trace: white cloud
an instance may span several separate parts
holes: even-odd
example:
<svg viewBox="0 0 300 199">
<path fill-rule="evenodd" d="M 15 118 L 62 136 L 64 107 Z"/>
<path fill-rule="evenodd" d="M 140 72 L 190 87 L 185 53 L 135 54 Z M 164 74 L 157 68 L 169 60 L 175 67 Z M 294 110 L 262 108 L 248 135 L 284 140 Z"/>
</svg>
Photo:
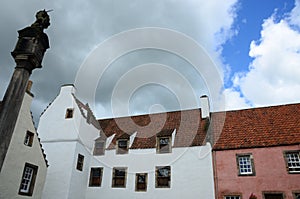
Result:
<svg viewBox="0 0 300 199">
<path fill-rule="evenodd" d="M 229 89 L 225 89 L 223 93 L 224 93 L 225 97 L 225 106 L 226 110 L 232 110 L 248 108 L 250 107 L 245 98 L 241 96 L 240 92 L 237 91 L 232 88 L 227 88 Z"/>
<path fill-rule="evenodd" d="M 293 10 L 291 11 L 290 16 L 290 23 L 294 25 L 298 25 L 296 26 L 300 27 L 300 0 L 295 0 L 295 6 Z"/>
<path fill-rule="evenodd" d="M 299 10 L 299 1 L 297 1 L 296 6 L 293 10 L 289 18 L 285 18 L 276 23 L 273 16 L 264 21 L 262 26 L 261 37 L 259 41 L 252 41 L 250 47 L 249 56 L 253 58 L 253 61 L 249 64 L 249 72 L 236 74 L 234 80 L 234 87 L 239 89 L 243 94 L 243 96 L 255 106 L 260 106 L 280 104 L 300 102 L 300 38 L 300 33 L 291 25 L 299 24 L 299 14 L 294 11 Z M 225 91 L 225 94 L 230 97 L 236 97 L 236 101 L 241 101 L 240 96 L 236 94 L 232 88 Z"/>
</svg>

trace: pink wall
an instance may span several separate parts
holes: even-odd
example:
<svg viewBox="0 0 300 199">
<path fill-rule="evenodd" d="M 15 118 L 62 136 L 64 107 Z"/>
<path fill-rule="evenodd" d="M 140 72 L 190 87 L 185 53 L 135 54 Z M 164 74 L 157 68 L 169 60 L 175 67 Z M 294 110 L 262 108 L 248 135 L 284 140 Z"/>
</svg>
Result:
<svg viewBox="0 0 300 199">
<path fill-rule="evenodd" d="M 225 194 L 234 193 L 238 193 L 242 195 L 242 199 L 248 199 L 251 193 L 254 193 L 258 199 L 263 199 L 263 192 L 268 191 L 272 191 L 283 192 L 285 196 L 285 199 L 293 199 L 292 191 L 296 191 L 300 192 L 300 174 L 289 174 L 286 169 L 286 165 L 283 152 L 289 150 L 300 150 L 300 145 L 294 145 L 292 146 L 284 146 L 264 148 L 242 149 L 236 150 L 214 151 L 215 177 L 216 195 L 219 199 L 223 199 Z M 254 161 L 254 165 L 256 176 L 238 176 L 238 169 L 236 159 L 236 154 L 242 154 L 245 153 L 252 153 Z"/>
</svg>

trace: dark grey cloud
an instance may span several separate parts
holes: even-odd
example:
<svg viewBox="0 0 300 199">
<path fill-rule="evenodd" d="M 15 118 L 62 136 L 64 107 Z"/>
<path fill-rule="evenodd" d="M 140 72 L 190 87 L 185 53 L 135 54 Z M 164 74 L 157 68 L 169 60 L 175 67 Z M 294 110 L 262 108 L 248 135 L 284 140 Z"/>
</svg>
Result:
<svg viewBox="0 0 300 199">
<path fill-rule="evenodd" d="M 43 63 L 43 68 L 35 70 L 31 77 L 34 83 L 32 90 L 35 96 L 32 109 L 36 123 L 40 114 L 49 102 L 55 98 L 62 84 L 73 83 L 77 72 L 84 60 L 94 48 L 109 37 L 120 32 L 135 28 L 150 27 L 159 27 L 173 29 L 188 35 L 202 45 L 214 58 L 217 54 L 213 51 L 230 37 L 230 33 L 215 38 L 218 32 L 225 29 L 229 32 L 234 18 L 234 12 L 233 7 L 237 0 L 222 2 L 217 0 L 209 1 L 202 1 L 194 0 L 178 2 L 173 0 L 159 1 L 144 1 L 134 0 L 112 1 L 83 1 L 75 0 L 71 2 L 62 0 L 54 1 L 40 1 L 36 0 L 24 1 L 18 0 L 14 1 L 4 0 L 0 9 L 0 24 L 1 28 L 0 51 L 0 96 L 3 96 L 14 67 L 14 62 L 10 54 L 13 49 L 17 39 L 17 30 L 21 29 L 35 21 L 34 14 L 41 9 L 53 9 L 54 11 L 50 13 L 51 25 L 46 31 L 50 40 L 50 48 L 46 53 Z M 122 73 L 127 71 L 133 66 L 150 62 L 156 62 L 172 66 L 187 78 L 199 95 L 205 91 L 202 80 L 192 70 L 182 70 L 183 66 L 188 67 L 184 60 L 169 54 L 156 51 L 147 51 L 129 54 L 117 60 L 107 72 L 107 79 L 101 80 L 98 86 L 97 97 L 99 110 L 94 110 L 102 117 L 110 117 L 110 111 L 101 112 L 101 108 L 109 110 L 111 92 L 114 85 Z M 140 94 L 133 95 L 131 108 L 133 113 L 141 113 L 154 102 L 163 103 L 168 108 L 176 107 L 176 99 L 173 104 L 168 104 L 173 97 L 163 90 L 151 87 L 141 90 Z M 156 95 L 155 101 L 148 95 L 152 93 Z M 157 75 L 153 70 L 153 75 Z"/>
</svg>

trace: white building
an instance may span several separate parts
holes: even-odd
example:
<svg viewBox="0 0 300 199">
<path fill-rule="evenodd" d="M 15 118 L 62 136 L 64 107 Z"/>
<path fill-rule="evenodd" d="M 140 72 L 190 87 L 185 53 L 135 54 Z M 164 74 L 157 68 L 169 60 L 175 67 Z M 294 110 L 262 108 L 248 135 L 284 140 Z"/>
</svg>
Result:
<svg viewBox="0 0 300 199">
<path fill-rule="evenodd" d="M 28 90 L 25 94 L 17 120 L 10 144 L 0 174 L 0 198 L 7 199 L 32 198 L 41 198 L 46 176 L 47 168 L 47 162 L 39 141 L 38 135 L 34 126 L 30 109 L 33 96 Z"/>
<path fill-rule="evenodd" d="M 59 94 L 47 108 L 41 116 L 38 129 L 45 152 L 49 161 L 49 166 L 43 194 L 43 198 L 67 198 L 78 199 L 87 198 L 91 199 L 96 198 L 167 198 L 214 198 L 214 189 L 211 146 L 206 140 L 206 130 L 208 119 L 200 117 L 202 112 L 198 109 L 129 117 L 96 120 L 88 106 L 79 101 L 76 97 L 75 88 L 71 85 L 65 85 L 61 89 Z"/>
</svg>

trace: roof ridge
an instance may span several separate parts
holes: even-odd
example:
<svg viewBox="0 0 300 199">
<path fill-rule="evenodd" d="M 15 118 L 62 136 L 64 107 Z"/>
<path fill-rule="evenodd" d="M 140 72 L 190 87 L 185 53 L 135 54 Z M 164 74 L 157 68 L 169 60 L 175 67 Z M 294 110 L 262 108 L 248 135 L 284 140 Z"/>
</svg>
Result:
<svg viewBox="0 0 300 199">
<path fill-rule="evenodd" d="M 295 105 L 300 105 L 299 101 L 297 104 L 296 102 L 294 103 L 281 104 L 275 105 L 277 104 L 273 105 L 269 105 L 257 107 L 252 107 L 241 109 L 232 110 L 216 111 L 210 113 L 218 113 L 227 112 L 225 113 L 231 112 L 244 111 L 260 109 L 264 109 L 273 108 L 286 106 Z"/>
</svg>

